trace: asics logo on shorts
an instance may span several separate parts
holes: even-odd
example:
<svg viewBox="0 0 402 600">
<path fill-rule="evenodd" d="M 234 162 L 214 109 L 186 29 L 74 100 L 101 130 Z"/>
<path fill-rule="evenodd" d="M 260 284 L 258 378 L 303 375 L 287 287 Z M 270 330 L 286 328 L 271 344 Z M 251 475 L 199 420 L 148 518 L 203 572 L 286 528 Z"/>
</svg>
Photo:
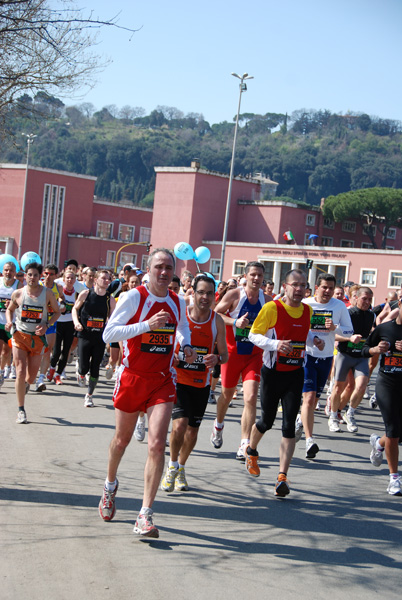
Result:
<svg viewBox="0 0 402 600">
<path fill-rule="evenodd" d="M 157 352 L 166 353 L 167 350 L 169 350 L 165 347 L 161 346 L 153 346 L 149 348 L 149 352 Z"/>
</svg>

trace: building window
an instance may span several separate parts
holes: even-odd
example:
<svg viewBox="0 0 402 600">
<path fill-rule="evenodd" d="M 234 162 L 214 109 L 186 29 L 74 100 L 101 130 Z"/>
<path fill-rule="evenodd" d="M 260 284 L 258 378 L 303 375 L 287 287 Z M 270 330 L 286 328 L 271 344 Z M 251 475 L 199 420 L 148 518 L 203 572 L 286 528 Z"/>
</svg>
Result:
<svg viewBox="0 0 402 600">
<path fill-rule="evenodd" d="M 265 268 L 264 275 L 264 279 L 267 280 L 273 280 L 274 262 L 272 261 L 267 261 L 263 260 L 261 261 Z"/>
<path fill-rule="evenodd" d="M 151 237 L 151 228 L 145 227 L 140 227 L 140 237 L 139 242 L 149 242 Z"/>
<path fill-rule="evenodd" d="M 375 269 L 361 269 L 360 276 L 360 284 L 363 285 L 367 285 L 375 287 L 376 286 L 377 270 Z"/>
<path fill-rule="evenodd" d="M 341 241 L 340 246 L 343 247 L 353 248 L 354 246 L 354 241 L 352 240 L 341 239 Z"/>
<path fill-rule="evenodd" d="M 396 238 L 396 228 L 389 228 L 387 234 L 387 239 L 395 240 Z"/>
<path fill-rule="evenodd" d="M 312 214 L 307 214 L 306 217 L 306 225 L 309 226 L 314 226 L 315 224 L 315 222 L 316 216 Z"/>
<path fill-rule="evenodd" d="M 107 251 L 106 260 L 106 267 L 111 268 L 114 270 L 115 264 L 116 252 L 114 251 Z"/>
<path fill-rule="evenodd" d="M 368 224 L 364 224 L 363 227 L 363 235 L 369 236 L 369 226 Z M 376 225 L 372 225 L 371 228 L 372 234 L 375 238 L 377 231 L 377 227 Z"/>
<path fill-rule="evenodd" d="M 246 262 L 247 261 L 234 261 L 233 266 L 233 275 L 237 276 L 239 275 L 243 275 L 245 270 Z"/>
<path fill-rule="evenodd" d="M 147 270 L 147 263 L 149 256 L 147 255 L 143 255 L 142 258 L 141 265 L 141 269 L 145 274 Z"/>
<path fill-rule="evenodd" d="M 337 285 L 341 285 L 345 283 L 346 281 L 346 266 L 341 266 L 337 265 L 335 268 L 335 276 Z"/>
<path fill-rule="evenodd" d="M 120 224 L 119 227 L 119 240 L 127 242 L 133 242 L 134 240 L 135 227 L 130 225 Z"/>
<path fill-rule="evenodd" d="M 59 259 L 61 236 L 64 211 L 65 187 L 52 186 L 45 184 L 44 189 L 44 193 L 42 209 L 42 222 L 39 249 L 43 264 L 52 263 L 58 264 Z"/>
<path fill-rule="evenodd" d="M 354 233 L 356 232 L 356 223 L 352 221 L 344 221 L 342 224 L 342 230 L 343 232 Z"/>
<path fill-rule="evenodd" d="M 97 230 L 96 237 L 107 239 L 112 239 L 113 235 L 113 223 L 109 222 L 99 221 L 97 223 Z"/>
<path fill-rule="evenodd" d="M 323 227 L 329 229 L 334 229 L 334 221 L 328 217 L 323 219 Z"/>
<path fill-rule="evenodd" d="M 391 271 L 389 277 L 389 286 L 387 287 L 401 287 L 402 283 L 402 272 Z"/>
<path fill-rule="evenodd" d="M 48 227 L 48 217 L 51 185 L 47 184 L 44 187 L 44 192 L 42 214 L 42 223 L 40 243 L 40 248 L 39 252 L 40 256 L 44 259 L 45 255 L 45 248 L 47 239 Z"/>
<path fill-rule="evenodd" d="M 56 265 L 59 263 L 60 243 L 60 239 L 62 230 L 62 225 L 64 212 L 64 208 L 65 188 L 60 186 L 59 191 L 59 197 L 58 204 L 55 216 L 56 221 L 56 225 L 54 233 L 53 259 L 53 261 Z"/>
<path fill-rule="evenodd" d="M 120 256 L 120 264 L 124 265 L 123 266 L 128 263 L 132 263 L 136 266 L 137 254 L 134 254 L 126 252 L 122 252 Z"/>
<path fill-rule="evenodd" d="M 214 275 L 215 278 L 219 278 L 220 276 L 220 268 L 221 260 L 219 259 L 211 259 L 210 266 L 210 271 L 212 275 Z"/>
<path fill-rule="evenodd" d="M 331 237 L 327 237 L 323 236 L 321 240 L 321 245 L 324 246 L 333 246 L 333 238 Z"/>
<path fill-rule="evenodd" d="M 373 244 L 364 242 L 362 242 L 361 247 L 361 248 L 368 249 L 373 249 Z"/>
<path fill-rule="evenodd" d="M 288 271 L 291 270 L 292 264 L 293 263 L 283 262 L 281 263 L 280 264 L 280 283 L 282 284 L 285 280 L 285 276 Z"/>
</svg>

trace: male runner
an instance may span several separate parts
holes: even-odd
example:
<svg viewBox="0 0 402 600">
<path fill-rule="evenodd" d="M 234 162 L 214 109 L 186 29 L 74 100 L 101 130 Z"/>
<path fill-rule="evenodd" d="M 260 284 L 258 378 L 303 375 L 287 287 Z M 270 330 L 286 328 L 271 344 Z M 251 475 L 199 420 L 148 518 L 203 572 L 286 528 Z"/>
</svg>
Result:
<svg viewBox="0 0 402 600">
<path fill-rule="evenodd" d="M 46 337 L 48 348 L 42 358 L 40 369 L 40 373 L 37 381 L 35 391 L 41 392 L 46 390 L 45 379 L 49 369 L 51 356 L 56 340 L 56 324 L 53 320 L 53 325 L 49 326 L 46 332 Z M 57 301 L 62 303 L 60 305 L 62 311 L 65 309 L 63 291 L 62 285 L 60 285 L 55 282 L 58 272 L 58 267 L 54 264 L 47 264 L 43 271 L 43 285 L 52 291 Z M 52 316 L 52 310 L 50 306 L 48 308 L 48 319 L 50 320 Z M 47 377 L 48 381 L 52 381 L 53 375 Z"/>
<path fill-rule="evenodd" d="M 6 310 L 6 331 L 10 331 L 13 323 L 14 311 L 16 316 L 16 330 L 13 335 L 13 358 L 16 369 L 16 380 L 15 384 L 18 406 L 17 424 L 27 423 L 27 419 L 24 404 L 25 396 L 29 389 L 29 385 L 34 383 L 47 345 L 45 334 L 48 328 L 52 326 L 60 315 L 60 308 L 55 296 L 51 290 L 39 284 L 40 276 L 42 272 L 42 264 L 32 263 L 25 268 L 27 286 L 13 292 L 10 302 Z M 52 308 L 52 317 L 48 320 L 48 307 Z"/>
<path fill-rule="evenodd" d="M 335 367 L 334 384 L 331 396 L 331 411 L 328 423 L 329 431 L 334 432 L 340 432 L 338 410 L 344 407 L 349 400 L 349 409 L 342 417 L 346 421 L 348 431 L 355 434 L 358 430 L 355 418 L 355 410 L 361 402 L 366 389 L 369 378 L 369 369 L 368 358 L 362 356 L 363 345 L 375 324 L 376 315 L 370 310 L 373 294 L 369 287 L 362 286 L 356 292 L 356 306 L 352 306 L 349 310 L 354 332 L 353 336 L 349 339 L 336 333 L 336 340 L 339 341 L 338 352 L 335 361 Z M 349 371 L 352 371 L 355 381 L 354 389 L 347 395 L 343 394 L 346 387 Z"/>
<path fill-rule="evenodd" d="M 221 369 L 222 392 L 217 403 L 217 411 L 210 440 L 214 448 L 220 448 L 223 443 L 223 429 L 225 416 L 236 389 L 239 378 L 242 376 L 244 396 L 244 407 L 241 422 L 241 442 L 236 457 L 240 461 L 245 461 L 245 450 L 249 443 L 251 429 L 255 420 L 258 389 L 262 362 L 262 350 L 254 345 L 249 338 L 249 332 L 254 321 L 265 302 L 272 300 L 270 296 L 265 295 L 261 289 L 265 269 L 262 263 L 253 261 L 247 264 L 245 270 L 246 284 L 235 289 L 228 291 L 215 309 L 222 316 L 226 326 L 226 335 L 229 354 L 228 362 Z"/>
<path fill-rule="evenodd" d="M 282 299 L 265 304 L 254 323 L 249 336 L 252 342 L 264 350 L 263 358 L 264 362 L 261 373 L 261 418 L 253 425 L 249 445 L 246 451 L 246 466 L 250 475 L 256 477 L 260 476 L 257 447 L 265 432 L 272 428 L 278 408 L 279 400 L 281 400 L 283 413 L 282 432 L 282 439 L 279 453 L 280 469 L 275 489 L 275 496 L 285 497 L 290 491 L 287 479 L 287 473 L 295 448 L 295 421 L 299 409 L 304 377 L 305 348 L 313 309 L 303 302 L 307 281 L 304 271 L 296 269 L 286 272 L 284 287 L 285 294 Z M 325 345 L 324 340 L 314 337 L 313 344 L 322 351 Z"/>
<path fill-rule="evenodd" d="M 12 336 L 5 330 L 6 322 L 6 310 L 10 302 L 12 294 L 14 291 L 23 287 L 22 283 L 16 278 L 16 268 L 13 262 L 9 262 L 4 264 L 3 271 L 3 275 L 0 279 L 0 361 L 0 388 L 4 382 L 5 367 L 9 364 L 11 349 L 9 346 L 8 341 Z"/>
<path fill-rule="evenodd" d="M 312 307 L 311 329 L 307 338 L 306 353 L 307 357 L 304 369 L 303 403 L 301 410 L 301 421 L 304 428 L 306 441 L 306 458 L 313 459 L 319 451 L 319 447 L 313 438 L 314 414 L 315 407 L 325 385 L 332 365 L 335 342 L 335 330 L 338 330 L 346 339 L 353 334 L 353 328 L 348 309 L 342 301 L 333 298 L 336 282 L 335 276 L 327 273 L 321 273 L 317 278 L 314 297 L 304 299 L 305 303 Z M 324 350 L 319 350 L 314 343 L 316 338 L 324 340 L 325 344 Z M 299 419 L 296 424 L 296 442 L 300 439 L 302 432 Z"/>
<path fill-rule="evenodd" d="M 187 308 L 187 317 L 191 333 L 191 342 L 198 355 L 196 361 L 190 365 L 184 360 L 183 349 L 180 349 L 176 366 L 177 378 L 177 403 L 174 407 L 172 414 L 173 424 L 170 439 L 170 461 L 161 484 L 161 490 L 168 492 L 189 490 L 185 474 L 185 464 L 197 441 L 198 433 L 208 402 L 210 387 L 211 371 L 215 365 L 227 362 L 228 356 L 225 332 L 225 327 L 222 317 L 210 309 L 214 305 L 215 283 L 211 278 L 205 275 L 200 275 L 195 277 L 194 288 L 194 304 Z M 217 344 L 218 354 L 213 354 L 215 343 Z"/>
<path fill-rule="evenodd" d="M 159 537 L 159 532 L 153 523 L 152 508 L 164 467 L 164 455 L 167 432 L 173 406 L 176 396 L 172 367 L 176 330 L 183 337 L 182 346 L 187 363 L 193 363 L 197 356 L 192 347 L 184 300 L 168 289 L 174 273 L 175 261 L 173 254 L 168 249 L 160 248 L 153 251 L 148 258 L 148 268 L 149 282 L 126 293 L 119 303 L 105 330 L 103 338 L 107 342 L 123 341 L 123 360 L 114 393 L 116 428 L 114 437 L 110 445 L 107 477 L 99 507 L 100 517 L 109 522 L 115 515 L 115 500 L 118 484 L 116 476 L 119 464 L 132 437 L 139 412 L 148 412 L 148 455 L 145 467 L 143 504 L 134 527 L 134 533 L 146 539 Z"/>
<path fill-rule="evenodd" d="M 99 378 L 99 372 L 104 353 L 105 344 L 102 338 L 106 323 L 116 305 L 115 299 L 107 291 L 111 281 L 111 276 L 108 270 L 102 270 L 96 273 L 94 288 L 82 291 L 79 295 L 72 310 L 72 316 L 75 328 L 78 332 L 78 347 L 79 365 L 77 377 L 77 381 L 81 388 L 85 386 L 85 375 L 89 372 L 88 388 L 84 403 L 84 407 L 93 407 L 93 393 Z"/>
</svg>

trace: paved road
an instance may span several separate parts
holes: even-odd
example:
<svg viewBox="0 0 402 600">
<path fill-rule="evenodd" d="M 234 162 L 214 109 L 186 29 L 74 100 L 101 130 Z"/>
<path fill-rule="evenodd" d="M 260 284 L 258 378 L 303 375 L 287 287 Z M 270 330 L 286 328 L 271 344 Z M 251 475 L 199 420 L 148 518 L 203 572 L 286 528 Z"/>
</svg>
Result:
<svg viewBox="0 0 402 600">
<path fill-rule="evenodd" d="M 43 394 L 29 393 L 26 404 L 29 425 L 17 425 L 13 382 L 7 380 L 1 390 L 2 447 L 0 505 L 2 559 L 0 563 L 2 599 L 52 600 L 82 598 L 93 600 L 138 598 L 151 599 L 238 599 L 263 597 L 333 599 L 400 598 L 401 564 L 402 498 L 388 496 L 386 464 L 375 470 L 368 461 L 370 432 L 382 430 L 379 412 L 368 409 L 366 400 L 358 415 L 359 433 L 329 434 L 324 412 L 317 413 L 317 439 L 321 450 L 315 462 L 304 459 L 304 440 L 298 444 L 290 473 L 291 495 L 283 501 L 273 497 L 273 485 L 278 471 L 279 417 L 273 430 L 266 434 L 260 446 L 261 478 L 252 479 L 234 458 L 240 435 L 241 400 L 229 412 L 222 451 L 214 451 L 208 440 L 215 408 L 209 405 L 197 447 L 186 468 L 190 490 L 180 494 L 159 492 L 154 507 L 161 538 L 149 543 L 136 539 L 131 530 L 141 504 L 143 468 L 147 444 L 133 441 L 122 462 L 116 516 L 112 523 L 104 523 L 98 516 L 97 508 L 105 476 L 108 445 L 113 433 L 112 384 L 103 379 L 97 390 L 95 409 L 83 407 L 83 391 L 70 379 L 61 387 L 52 386 Z"/>
</svg>

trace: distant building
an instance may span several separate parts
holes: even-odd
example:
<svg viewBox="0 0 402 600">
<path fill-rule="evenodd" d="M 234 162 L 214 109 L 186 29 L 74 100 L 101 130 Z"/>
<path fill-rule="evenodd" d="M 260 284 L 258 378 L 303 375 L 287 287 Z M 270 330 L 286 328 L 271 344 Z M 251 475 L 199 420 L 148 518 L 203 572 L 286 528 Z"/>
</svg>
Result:
<svg viewBox="0 0 402 600">
<path fill-rule="evenodd" d="M 402 283 L 402 230 L 393 227 L 389 230 L 387 240 L 389 244 L 385 250 L 373 250 L 366 230 L 354 219 L 338 223 L 324 219 L 319 206 L 300 206 L 294 203 L 277 200 L 263 200 L 262 183 L 258 178 L 236 177 L 233 181 L 231 204 L 223 279 L 242 274 L 246 263 L 251 260 L 258 260 L 264 263 L 266 270 L 266 277 L 274 280 L 277 292 L 285 272 L 291 268 L 304 267 L 307 259 L 313 259 L 313 267 L 309 273 L 309 280 L 312 287 L 320 271 L 327 271 L 335 275 L 339 284 L 351 280 L 371 287 L 380 303 L 388 290 L 399 288 Z M 211 250 L 211 260 L 200 267 L 221 279 L 220 266 L 221 245 L 228 187 L 228 175 L 202 169 L 193 163 L 192 167 L 156 167 L 156 182 L 151 241 L 154 247 L 164 245 L 172 248 L 179 240 L 189 243 L 194 249 L 202 245 Z M 196 268 L 195 261 L 178 261 L 178 272 L 185 267 L 194 272 Z M 285 242 L 283 234 L 290 229 L 296 241 L 289 244 Z M 380 233 L 376 231 L 376 242 L 380 246 L 381 238 Z M 314 236 L 314 245 L 310 245 L 310 236 Z"/>
<path fill-rule="evenodd" d="M 89 265 L 100 267 L 114 267 L 117 252 L 122 246 L 131 242 L 149 242 L 151 233 L 152 209 L 135 207 L 130 203 L 114 203 L 94 198 L 95 177 L 29 166 L 27 175 L 26 198 L 22 242 L 20 238 L 20 233 L 26 174 L 26 166 L 18 164 L 0 164 L 0 205 L 3 217 L 0 221 L 0 251 L 17 256 L 21 244 L 21 255 L 27 251 L 35 251 L 40 255 L 44 264 L 52 262 L 62 267 L 66 259 L 74 258 Z M 148 253 L 146 244 L 128 246 L 119 255 L 117 264 L 132 262 L 144 267 Z"/>
</svg>

